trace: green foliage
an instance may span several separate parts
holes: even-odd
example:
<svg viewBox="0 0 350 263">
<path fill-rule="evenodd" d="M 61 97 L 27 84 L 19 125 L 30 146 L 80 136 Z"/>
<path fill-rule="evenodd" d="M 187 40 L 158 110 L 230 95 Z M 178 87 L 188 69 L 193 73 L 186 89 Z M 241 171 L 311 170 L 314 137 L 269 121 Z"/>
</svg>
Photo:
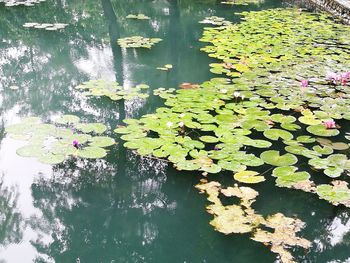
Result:
<svg viewBox="0 0 350 263">
<path fill-rule="evenodd" d="M 75 88 L 84 92 L 82 93 L 86 96 L 100 97 L 105 96 L 115 101 L 124 100 L 131 100 L 136 98 L 140 98 L 144 99 L 149 96 L 145 91 L 150 87 L 145 84 L 140 84 L 133 88 L 125 88 L 119 85 L 117 82 L 109 81 L 102 79 L 92 80 L 83 83 L 75 87 Z"/>
<path fill-rule="evenodd" d="M 145 48 L 149 49 L 154 45 L 159 42 L 163 40 L 159 38 L 148 38 L 140 36 L 133 36 L 131 37 L 127 37 L 118 39 L 118 44 L 123 48 Z"/>
<path fill-rule="evenodd" d="M 49 124 L 41 123 L 40 119 L 35 117 L 26 118 L 20 123 L 8 126 L 5 130 L 13 139 L 20 139 L 29 143 L 16 151 L 19 156 L 26 157 L 33 157 L 38 159 L 41 163 L 53 165 L 61 163 L 71 156 L 77 156 L 83 158 L 89 158 L 93 159 L 106 157 L 107 152 L 104 148 L 115 144 L 114 139 L 106 136 L 95 136 L 87 133 L 100 134 L 106 131 L 107 127 L 103 124 L 99 123 L 80 123 L 80 118 L 74 115 L 63 115 L 57 119 L 55 124 Z"/>
</svg>

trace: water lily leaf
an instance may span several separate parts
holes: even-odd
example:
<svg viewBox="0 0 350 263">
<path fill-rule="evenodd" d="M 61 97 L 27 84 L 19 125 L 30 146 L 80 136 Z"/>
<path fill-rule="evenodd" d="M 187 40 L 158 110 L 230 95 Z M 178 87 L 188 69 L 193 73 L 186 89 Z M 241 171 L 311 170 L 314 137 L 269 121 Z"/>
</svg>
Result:
<svg viewBox="0 0 350 263">
<path fill-rule="evenodd" d="M 337 150 L 345 150 L 349 149 L 349 145 L 345 143 L 341 142 L 333 142 L 329 145 L 332 149 Z"/>
<path fill-rule="evenodd" d="M 236 172 L 238 172 L 243 171 L 247 169 L 247 167 L 239 162 L 232 160 L 233 161 L 224 160 L 220 160 L 219 159 L 218 164 L 222 169 L 231 171 Z"/>
<path fill-rule="evenodd" d="M 264 136 L 269 139 L 274 140 L 278 140 L 280 137 L 283 140 L 289 140 L 293 139 L 293 135 L 289 132 L 284 130 L 278 129 L 271 129 L 264 131 Z"/>
<path fill-rule="evenodd" d="M 79 130 L 85 133 L 93 133 L 100 134 L 106 131 L 107 129 L 107 128 L 104 124 L 100 123 L 79 123 L 74 127 Z"/>
<path fill-rule="evenodd" d="M 288 124 L 292 123 L 296 121 L 296 118 L 292 116 L 286 116 L 282 114 L 273 114 L 272 116 L 271 114 L 271 119 L 273 122 L 277 122 L 283 124 Z"/>
<path fill-rule="evenodd" d="M 265 178 L 262 176 L 258 176 L 259 173 L 258 173 L 254 171 L 242 171 L 234 174 L 234 178 L 235 180 L 240 182 L 245 183 L 251 184 L 258 183 L 265 181 Z"/>
<path fill-rule="evenodd" d="M 199 170 L 201 166 L 199 163 L 192 160 L 186 160 L 184 161 L 183 161 L 176 163 L 176 169 L 180 170 L 184 170 L 191 171 Z"/>
<path fill-rule="evenodd" d="M 183 143 L 184 147 L 191 149 L 197 148 L 198 149 L 203 149 L 205 146 L 202 142 L 194 140 L 188 140 L 190 141 L 186 141 Z"/>
<path fill-rule="evenodd" d="M 308 126 L 307 129 L 308 132 L 318 136 L 322 136 L 327 137 L 335 136 L 339 134 L 339 130 L 335 129 L 328 129 L 323 125 L 314 125 L 312 126 Z"/>
<path fill-rule="evenodd" d="M 214 173 L 212 174 L 219 173 L 221 171 L 221 167 L 219 165 L 215 164 L 211 164 L 210 166 L 204 165 L 203 164 L 200 170 L 208 173 Z"/>
<path fill-rule="evenodd" d="M 316 141 L 316 139 L 310 136 L 305 135 L 303 136 L 299 136 L 295 139 L 299 142 L 302 143 L 312 143 Z"/>
<path fill-rule="evenodd" d="M 248 142 L 250 143 L 243 143 L 246 145 L 252 146 L 258 148 L 267 148 L 271 147 L 272 143 L 270 142 L 269 141 L 256 139 L 257 140 L 252 140 Z"/>
<path fill-rule="evenodd" d="M 104 148 L 115 144 L 115 140 L 112 138 L 105 136 L 95 136 L 90 139 L 90 146 L 100 147 Z"/>
<path fill-rule="evenodd" d="M 348 205 L 350 198 L 350 191 L 347 186 L 347 183 L 342 181 L 333 181 L 332 184 L 334 185 L 322 184 L 318 186 L 317 185 L 316 192 L 320 198 L 326 200 L 334 205 L 345 204 L 347 207 Z"/>
<path fill-rule="evenodd" d="M 337 167 L 328 167 L 328 168 L 324 170 L 324 172 L 328 177 L 335 178 L 341 176 L 341 174 L 345 171 L 341 168 Z"/>
<path fill-rule="evenodd" d="M 282 128 L 289 131 L 295 131 L 300 129 L 302 128 L 298 125 L 293 123 L 282 123 L 281 125 L 281 129 Z"/>
<path fill-rule="evenodd" d="M 318 145 L 317 145 L 313 147 L 313 150 L 323 155 L 328 155 L 333 153 L 333 149 L 332 148 L 328 146 L 324 146 L 322 147 Z"/>
<path fill-rule="evenodd" d="M 37 158 L 43 155 L 47 154 L 47 150 L 44 149 L 42 145 L 26 145 L 22 147 L 18 149 L 17 149 L 16 153 L 20 156 L 25 157 L 37 157 Z"/>
<path fill-rule="evenodd" d="M 56 120 L 56 123 L 63 124 L 75 124 L 80 122 L 80 118 L 78 116 L 72 115 L 64 115 L 62 116 Z"/>
<path fill-rule="evenodd" d="M 92 159 L 96 159 L 105 157 L 107 154 L 106 150 L 102 148 L 93 146 L 87 146 L 80 150 L 76 153 L 78 157 Z"/>
<path fill-rule="evenodd" d="M 43 155 L 38 158 L 38 161 L 45 164 L 53 165 L 58 164 L 64 162 L 65 158 L 65 156 L 61 154 L 58 154 L 48 153 L 44 155 Z"/>
<path fill-rule="evenodd" d="M 200 140 L 207 143 L 215 143 L 219 141 L 220 140 L 216 137 L 212 136 L 202 136 L 198 138 L 200 139 Z"/>
<path fill-rule="evenodd" d="M 149 38 L 138 36 L 133 36 L 131 37 L 119 38 L 117 42 L 123 48 L 146 48 L 150 49 L 152 46 L 161 41 L 163 40 L 159 38 Z"/>
<path fill-rule="evenodd" d="M 298 118 L 299 121 L 304 124 L 309 125 L 318 125 L 322 123 L 322 121 L 318 119 L 315 119 L 317 118 L 313 115 L 309 115 L 311 116 L 302 116 Z"/>
<path fill-rule="evenodd" d="M 283 155 L 279 155 L 279 152 L 274 150 L 268 150 L 270 151 L 266 151 L 261 154 L 260 157 L 265 163 L 276 166 L 289 166 L 294 164 L 297 163 L 298 160 L 296 156 L 288 153 Z"/>
</svg>

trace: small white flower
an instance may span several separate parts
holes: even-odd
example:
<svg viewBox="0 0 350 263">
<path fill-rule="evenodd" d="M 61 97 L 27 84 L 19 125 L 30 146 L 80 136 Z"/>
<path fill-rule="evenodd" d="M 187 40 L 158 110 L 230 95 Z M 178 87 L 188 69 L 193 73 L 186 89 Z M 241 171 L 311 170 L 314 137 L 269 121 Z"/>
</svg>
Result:
<svg viewBox="0 0 350 263">
<path fill-rule="evenodd" d="M 225 94 L 229 91 L 226 89 L 221 89 L 220 92 L 224 94 Z"/>
<path fill-rule="evenodd" d="M 166 125 L 169 129 L 170 128 L 173 126 L 173 122 L 167 122 Z"/>
<path fill-rule="evenodd" d="M 233 93 L 234 97 L 239 97 L 240 95 L 240 93 L 239 92 L 235 92 Z"/>
<path fill-rule="evenodd" d="M 180 128 L 184 127 L 184 122 L 179 122 L 179 127 L 182 127 Z"/>
<path fill-rule="evenodd" d="M 243 101 L 245 97 L 245 96 L 243 94 L 241 97 Z"/>
<path fill-rule="evenodd" d="M 179 115 L 181 119 L 182 118 L 185 117 L 185 114 L 183 113 Z"/>
</svg>

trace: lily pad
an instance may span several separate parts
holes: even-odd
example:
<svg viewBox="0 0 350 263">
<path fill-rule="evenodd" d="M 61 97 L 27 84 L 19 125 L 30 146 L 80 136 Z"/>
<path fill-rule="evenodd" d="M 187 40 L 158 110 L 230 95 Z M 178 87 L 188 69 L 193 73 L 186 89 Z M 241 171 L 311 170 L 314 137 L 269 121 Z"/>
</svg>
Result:
<svg viewBox="0 0 350 263">
<path fill-rule="evenodd" d="M 261 154 L 260 157 L 265 163 L 276 166 L 287 166 L 294 165 L 298 160 L 296 156 L 292 154 L 288 153 L 284 154 L 285 155 L 280 155 L 278 151 L 272 150 L 268 150 L 270 151 L 266 151 Z"/>
<path fill-rule="evenodd" d="M 245 183 L 252 184 L 259 183 L 265 181 L 265 178 L 262 176 L 258 176 L 259 173 L 258 173 L 254 171 L 242 171 L 234 174 L 234 179 L 240 182 Z"/>
</svg>

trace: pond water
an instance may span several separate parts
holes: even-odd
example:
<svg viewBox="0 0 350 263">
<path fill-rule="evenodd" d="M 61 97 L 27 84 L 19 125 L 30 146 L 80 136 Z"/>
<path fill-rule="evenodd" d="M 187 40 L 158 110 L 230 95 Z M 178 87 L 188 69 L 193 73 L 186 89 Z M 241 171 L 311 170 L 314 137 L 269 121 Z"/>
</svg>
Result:
<svg viewBox="0 0 350 263">
<path fill-rule="evenodd" d="M 193 187 L 199 182 L 198 173 L 178 172 L 164 162 L 152 159 L 141 158 L 122 146 L 122 141 L 112 148 L 106 159 L 87 161 L 68 160 L 62 164 L 53 166 L 41 164 L 34 159 L 17 156 L 16 149 L 24 144 L 5 135 L 4 127 L 28 116 L 38 116 L 45 121 L 62 114 L 75 114 L 87 121 L 101 122 L 107 124 L 111 131 L 126 117 L 137 118 L 144 114 L 154 112 L 164 101 L 152 95 L 147 99 L 123 103 L 113 102 L 105 98 L 88 100 L 72 88 L 86 80 L 102 78 L 117 81 L 127 87 L 142 83 L 150 84 L 151 90 L 161 87 L 175 87 L 184 82 L 200 83 L 213 77 L 208 66 L 213 60 L 198 49 L 204 45 L 197 40 L 202 36 L 203 26 L 197 22 L 208 16 L 216 15 L 238 22 L 239 18 L 234 12 L 265 9 L 285 6 L 280 1 L 270 0 L 246 6 L 227 6 L 215 1 L 165 0 L 144 1 L 140 0 L 93 0 L 79 1 L 49 0 L 31 7 L 6 7 L 0 2 L 0 119 L 0 258 L 0 262 L 231 262 L 275 262 L 275 255 L 267 248 L 249 239 L 249 235 L 224 235 L 215 231 L 208 223 L 211 217 L 205 210 L 208 200 Z M 301 249 L 294 253 L 298 262 L 350 262 L 350 214 L 348 209 L 334 207 L 326 202 L 319 201 L 317 196 L 298 191 L 276 188 L 270 182 L 256 187 L 263 198 L 258 200 L 255 206 L 256 210 L 265 215 L 281 212 L 288 216 L 296 216 L 307 223 L 302 236 L 312 241 L 312 249 L 307 253 Z M 116 43 L 118 38 L 131 35 L 142 35 L 164 39 L 151 50 L 121 50 Z M 25 22 L 36 22 L 45 23 L 58 22 L 70 24 L 64 31 L 55 32 L 22 28 Z M 129 13 L 143 13 L 151 17 L 150 21 L 137 21 L 125 19 Z M 154 69 L 165 64 L 172 64 L 174 68 L 168 73 Z M 9 89 L 18 85 L 18 90 Z"/>
</svg>

